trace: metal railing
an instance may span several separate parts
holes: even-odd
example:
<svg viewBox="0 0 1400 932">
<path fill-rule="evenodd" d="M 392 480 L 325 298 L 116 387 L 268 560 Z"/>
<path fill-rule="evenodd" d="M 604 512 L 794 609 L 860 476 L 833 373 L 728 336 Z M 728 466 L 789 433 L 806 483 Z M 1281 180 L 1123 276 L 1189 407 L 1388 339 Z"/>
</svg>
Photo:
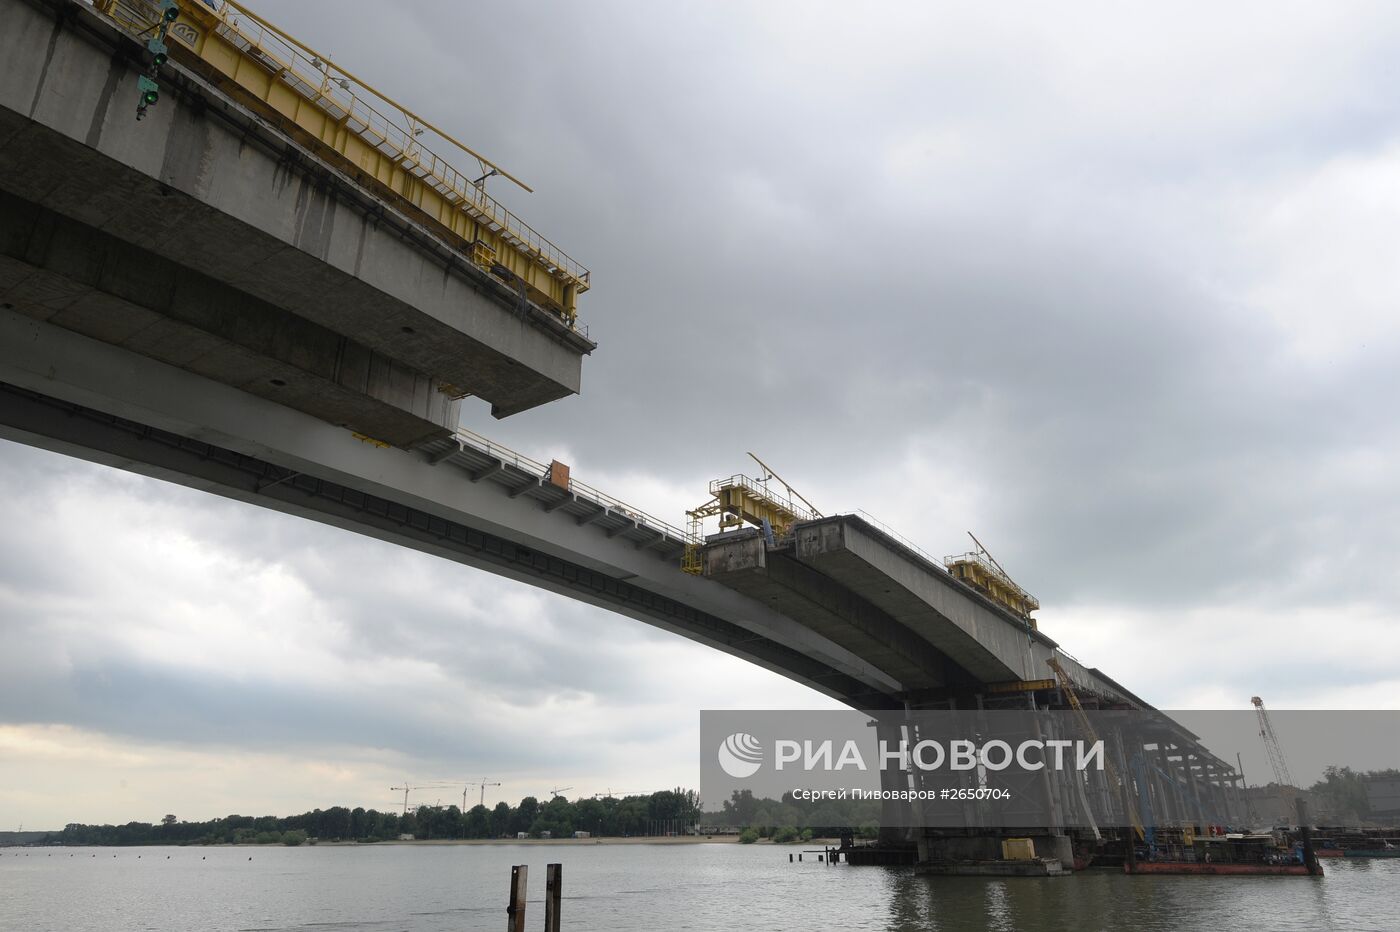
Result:
<svg viewBox="0 0 1400 932">
<path fill-rule="evenodd" d="M 934 566 L 946 571 L 946 567 L 934 558 L 927 552 L 909 538 L 894 530 L 891 526 L 864 510 L 858 509 L 856 513 L 864 520 L 874 526 L 885 534 L 919 555 Z"/>
<path fill-rule="evenodd" d="M 792 514 L 797 520 L 802 522 L 815 520 L 817 516 L 807 509 L 798 505 L 786 496 L 772 491 L 766 482 L 760 482 L 742 474 L 737 474 L 725 479 L 712 480 L 708 490 L 713 497 L 723 489 L 732 488 L 740 488 L 756 498 L 765 500 Z"/>
<path fill-rule="evenodd" d="M 979 552 L 972 551 L 961 554 L 946 555 L 943 560 L 944 566 L 950 568 L 956 563 L 972 563 L 977 565 L 988 575 L 995 578 L 1011 589 L 1023 595 L 1027 595 L 1007 574 L 997 567 Z"/>
<path fill-rule="evenodd" d="M 570 478 L 570 491 L 594 503 L 611 509 L 637 521 L 641 525 L 663 533 L 684 543 L 692 542 L 691 536 L 685 531 L 646 512 L 640 510 L 592 487 Z"/>
<path fill-rule="evenodd" d="M 504 463 L 543 478 L 548 472 L 548 466 L 465 428 L 458 427 L 456 433 L 459 441 Z"/>
<path fill-rule="evenodd" d="M 429 129 L 425 121 L 244 8 L 224 0 L 215 12 L 221 22 L 219 33 L 253 59 L 258 60 L 339 121 L 446 196 L 457 198 L 457 204 L 536 258 L 553 274 L 561 270 L 586 289 L 590 278 L 588 270 L 557 247 L 418 140 Z M 487 169 L 501 170 L 486 159 L 440 133 L 432 131 L 443 142 L 461 149 Z M 399 114 L 402 124 L 356 93 L 356 87 Z"/>
<path fill-rule="evenodd" d="M 977 565 L 988 575 L 996 579 L 1023 600 L 1025 610 L 1030 611 L 1038 610 L 1040 606 L 1039 600 L 1015 582 L 1003 571 L 979 552 L 968 552 L 963 554 L 948 555 L 944 559 L 944 566 L 950 569 L 956 563 L 972 563 Z"/>
<path fill-rule="evenodd" d="M 554 275 L 574 280 L 581 292 L 590 285 L 590 272 L 539 233 L 419 140 L 427 132 L 480 162 L 484 178 L 496 173 L 512 177 L 490 161 L 430 125 L 426 121 L 245 8 L 226 0 L 202 3 L 200 11 L 219 20 L 218 33 L 247 57 L 293 88 L 297 93 L 416 177 L 426 182 L 457 207 L 474 217 Z M 104 0 L 97 8 L 139 36 L 159 20 L 159 5 L 149 0 Z M 379 108 L 356 92 L 357 88 L 379 103 Z M 380 107 L 398 113 L 398 120 L 385 114 Z"/>
<path fill-rule="evenodd" d="M 696 543 L 691 535 L 683 530 L 572 477 L 569 481 L 569 492 L 577 496 L 634 521 L 639 525 L 661 533 L 681 543 Z M 532 475 L 542 481 L 548 481 L 549 466 L 493 441 L 465 428 L 459 427 L 456 433 L 457 440 L 464 445 Z"/>
</svg>

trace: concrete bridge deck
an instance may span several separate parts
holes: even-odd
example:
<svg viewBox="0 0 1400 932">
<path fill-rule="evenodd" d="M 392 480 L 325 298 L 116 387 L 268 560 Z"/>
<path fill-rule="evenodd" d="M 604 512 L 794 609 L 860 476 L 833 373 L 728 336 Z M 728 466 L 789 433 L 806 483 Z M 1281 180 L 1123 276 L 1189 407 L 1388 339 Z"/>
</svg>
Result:
<svg viewBox="0 0 1400 932">
<path fill-rule="evenodd" d="M 134 120 L 140 62 L 135 42 L 85 5 L 67 0 L 0 0 L 0 235 L 0 303 L 27 315 L 203 375 L 398 446 L 411 447 L 455 430 L 459 398 L 476 395 L 502 417 L 579 391 L 582 357 L 595 347 L 585 336 L 527 300 L 515 286 L 486 272 L 421 225 L 389 207 L 325 161 L 173 61 L 164 68 L 161 100 L 141 123 Z"/>
</svg>

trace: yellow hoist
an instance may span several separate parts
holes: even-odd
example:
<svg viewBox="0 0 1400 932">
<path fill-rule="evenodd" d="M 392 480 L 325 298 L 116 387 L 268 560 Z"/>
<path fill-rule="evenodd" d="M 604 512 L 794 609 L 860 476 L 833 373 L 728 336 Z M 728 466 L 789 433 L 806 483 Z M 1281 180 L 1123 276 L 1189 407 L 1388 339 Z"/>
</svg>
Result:
<svg viewBox="0 0 1400 932">
<path fill-rule="evenodd" d="M 1001 566 L 972 533 L 967 532 L 978 549 L 972 552 L 944 557 L 944 564 L 950 574 L 977 589 L 1016 614 L 1033 629 L 1038 629 L 1037 623 L 1030 613 L 1041 608 L 1038 600 L 1016 584 Z"/>
<path fill-rule="evenodd" d="M 753 453 L 747 453 L 763 470 L 763 478 L 755 479 L 742 475 L 713 480 L 709 487 L 711 498 L 697 508 L 687 511 L 689 539 L 682 559 L 682 570 L 695 575 L 703 574 L 703 521 L 718 515 L 720 532 L 747 524 L 761 528 L 771 543 L 788 536 L 794 524 L 819 518 L 822 514 Z M 772 488 L 770 483 L 776 481 L 785 491 L 785 495 Z"/>
</svg>

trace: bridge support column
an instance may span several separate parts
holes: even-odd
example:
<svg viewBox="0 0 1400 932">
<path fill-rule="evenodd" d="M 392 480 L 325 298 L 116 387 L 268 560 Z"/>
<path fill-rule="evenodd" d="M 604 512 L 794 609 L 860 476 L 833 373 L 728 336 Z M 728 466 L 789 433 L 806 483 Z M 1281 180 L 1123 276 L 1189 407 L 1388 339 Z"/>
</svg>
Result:
<svg viewBox="0 0 1400 932">
<path fill-rule="evenodd" d="M 883 799 L 881 805 L 879 840 L 880 846 L 895 847 L 908 845 L 911 839 L 916 839 L 920 847 L 920 859 L 923 860 L 923 830 L 910 828 L 911 816 L 915 811 L 909 801 L 893 799 Z M 887 793 L 897 793 L 906 791 L 910 788 L 909 777 L 895 768 L 881 768 L 881 790 Z M 888 747 L 895 747 L 904 739 L 902 726 L 886 721 L 882 718 L 876 723 L 877 739 Z"/>
</svg>

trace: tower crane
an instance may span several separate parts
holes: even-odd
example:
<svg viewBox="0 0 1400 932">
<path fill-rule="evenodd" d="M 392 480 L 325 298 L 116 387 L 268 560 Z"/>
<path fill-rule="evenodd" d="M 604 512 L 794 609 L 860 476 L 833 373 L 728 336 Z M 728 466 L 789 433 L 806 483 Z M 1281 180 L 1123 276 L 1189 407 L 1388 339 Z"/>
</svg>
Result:
<svg viewBox="0 0 1400 932">
<path fill-rule="evenodd" d="M 592 799 L 602 800 L 610 798 L 618 800 L 638 796 L 647 796 L 651 795 L 651 791 L 639 791 L 635 792 L 621 791 L 616 791 L 609 788 L 603 792 L 593 794 Z"/>
<path fill-rule="evenodd" d="M 403 800 L 403 815 L 407 815 L 408 801 L 409 793 L 413 790 L 424 788 L 421 786 L 414 786 L 405 781 L 403 786 L 391 786 L 390 789 L 393 792 L 402 792 L 404 797 Z"/>
<path fill-rule="evenodd" d="M 462 811 L 466 813 L 466 806 L 467 792 L 470 787 L 478 787 L 480 790 L 479 805 L 484 806 L 484 792 L 487 787 L 492 786 L 500 786 L 501 782 L 489 782 L 483 777 L 481 781 L 474 781 L 468 782 L 464 785 L 463 796 Z"/>
<path fill-rule="evenodd" d="M 404 794 L 403 807 L 403 814 L 406 815 L 408 806 L 408 797 L 410 792 L 423 789 L 440 788 L 455 788 L 456 783 L 441 783 L 410 785 L 406 780 L 403 786 L 399 786 L 389 787 L 392 792 L 401 792 Z"/>
<path fill-rule="evenodd" d="M 1255 696 L 1250 699 L 1256 710 L 1260 737 L 1264 744 L 1277 783 L 1281 786 L 1293 786 L 1293 781 L 1272 723 L 1261 697 Z"/>
<path fill-rule="evenodd" d="M 550 799 L 560 796 L 561 793 L 573 789 L 572 785 L 564 787 L 557 787 L 550 790 Z"/>
</svg>

